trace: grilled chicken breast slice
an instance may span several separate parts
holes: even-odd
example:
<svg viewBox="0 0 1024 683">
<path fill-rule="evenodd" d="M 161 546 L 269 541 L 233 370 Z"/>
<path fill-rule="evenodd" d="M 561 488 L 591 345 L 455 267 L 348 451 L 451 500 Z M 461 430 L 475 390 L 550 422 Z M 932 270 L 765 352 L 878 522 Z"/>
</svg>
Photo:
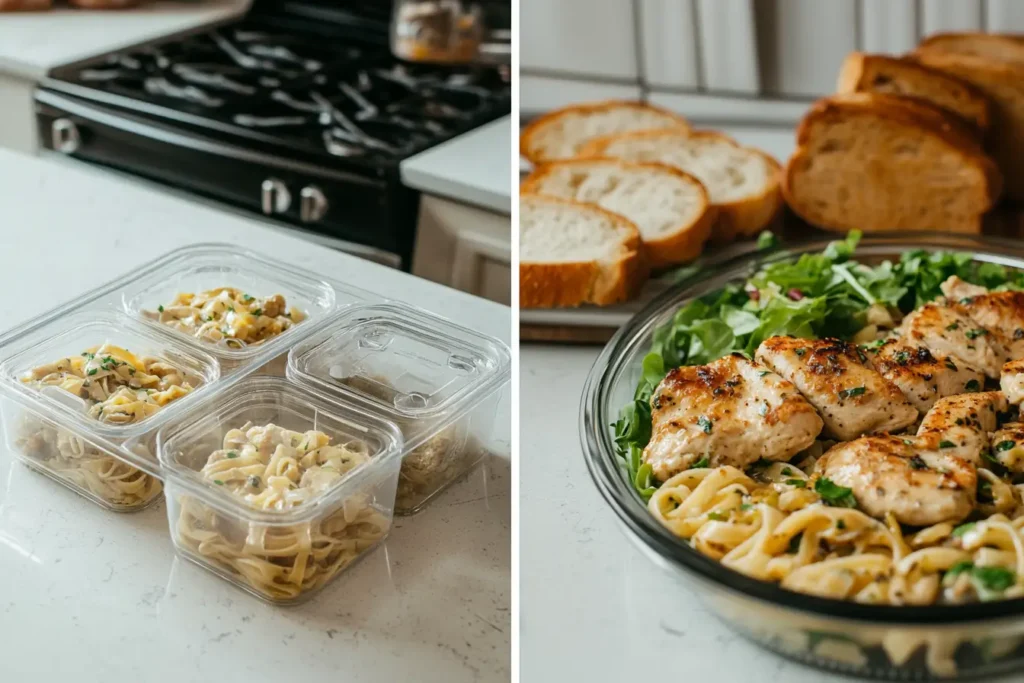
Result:
<svg viewBox="0 0 1024 683">
<path fill-rule="evenodd" d="M 1015 422 L 1004 425 L 991 434 L 990 440 L 991 448 L 990 455 L 1001 465 L 1011 472 L 1017 474 L 1024 473 L 1024 423 Z M 982 465 L 991 469 L 991 466 L 983 462 Z"/>
<path fill-rule="evenodd" d="M 895 385 L 923 416 L 940 398 L 965 392 L 980 390 L 985 380 L 985 374 L 963 362 L 942 354 L 935 355 L 924 345 L 911 343 L 895 338 L 889 338 L 879 345 L 871 346 L 864 349 L 868 357 L 870 366 Z"/>
<path fill-rule="evenodd" d="M 951 304 L 996 338 L 1007 350 L 1009 358 L 1019 359 L 1024 357 L 1024 291 L 1007 291 L 991 292 L 982 287 L 965 282 L 956 276 L 952 276 L 941 285 L 941 289 Z"/>
<path fill-rule="evenodd" d="M 1001 367 L 1006 359 L 1006 352 L 1001 343 L 977 323 L 953 307 L 930 302 L 908 314 L 901 323 L 898 333 L 906 342 L 927 347 L 933 354 L 951 356 L 956 360 L 982 371 L 987 377 L 998 378 Z"/>
<path fill-rule="evenodd" d="M 821 473 L 838 485 L 850 488 L 861 510 L 881 520 L 891 512 L 899 523 L 915 526 L 926 526 L 946 521 L 956 523 L 972 512 L 976 497 L 977 473 L 974 466 L 958 457 L 923 447 L 916 438 L 883 435 L 862 438 L 835 446 L 823 455 L 818 464 Z"/>
<path fill-rule="evenodd" d="M 895 385 L 867 365 L 867 355 L 852 343 L 834 339 L 808 340 L 776 336 L 763 341 L 756 353 L 756 359 L 793 383 L 823 418 L 826 436 L 844 441 L 866 434 L 889 431 L 899 431 L 918 420 L 918 411 Z"/>
<path fill-rule="evenodd" d="M 770 460 L 787 460 L 812 444 L 822 428 L 822 420 L 793 384 L 771 371 L 750 361 L 739 354 L 732 354 L 705 366 L 682 367 L 671 370 L 652 393 L 652 437 L 644 452 L 644 462 L 650 463 L 656 478 L 663 481 L 707 457 L 710 467 L 726 465 L 742 468 L 762 458 Z"/>
<path fill-rule="evenodd" d="M 1003 367 L 1000 383 L 1001 389 L 1010 404 L 1019 405 L 1024 401 L 1024 359 L 1007 362 Z"/>
<path fill-rule="evenodd" d="M 980 392 L 950 396 L 939 400 L 925 416 L 918 431 L 920 447 L 933 449 L 945 454 L 956 456 L 976 466 L 981 463 L 981 452 L 989 447 L 989 433 L 997 428 L 999 414 L 1006 412 L 1008 405 L 1002 392 Z"/>
</svg>

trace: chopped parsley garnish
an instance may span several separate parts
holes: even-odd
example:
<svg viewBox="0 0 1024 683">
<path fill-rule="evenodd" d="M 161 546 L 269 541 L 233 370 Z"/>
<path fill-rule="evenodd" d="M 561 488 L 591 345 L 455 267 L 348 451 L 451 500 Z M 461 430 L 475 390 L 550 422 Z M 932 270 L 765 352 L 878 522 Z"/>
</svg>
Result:
<svg viewBox="0 0 1024 683">
<path fill-rule="evenodd" d="M 742 503 L 739 510 L 746 511 L 750 510 L 754 508 L 754 505 L 749 503 Z"/>
<path fill-rule="evenodd" d="M 902 441 L 904 445 L 910 446 L 914 443 L 909 439 L 903 439 Z"/>
<path fill-rule="evenodd" d="M 261 316 L 262 314 L 262 309 L 260 308 L 258 308 L 254 310 L 253 313 L 255 316 Z"/>
<path fill-rule="evenodd" d="M 979 328 L 975 328 L 967 331 L 965 335 L 968 339 L 973 340 L 979 337 L 984 336 L 988 334 L 987 330 Z"/>
<path fill-rule="evenodd" d="M 228 451 L 226 455 L 227 455 L 227 458 L 232 459 L 239 457 L 237 452 L 233 451 Z"/>
<path fill-rule="evenodd" d="M 98 373 L 98 368 L 91 368 L 87 373 L 87 375 L 92 376 Z"/>
<path fill-rule="evenodd" d="M 970 304 L 974 301 L 972 297 L 964 297 L 959 300 L 959 304 L 965 305 Z"/>
<path fill-rule="evenodd" d="M 763 377 L 769 374 L 771 374 L 771 370 L 761 370 L 758 375 L 759 377 Z"/>
<path fill-rule="evenodd" d="M 725 521 L 727 518 L 727 516 L 717 512 L 710 512 L 707 516 L 709 520 L 720 521 Z"/>
<path fill-rule="evenodd" d="M 958 329 L 960 325 L 956 322 L 954 322 L 947 326 L 946 329 L 948 331 L 953 331 Z"/>
<path fill-rule="evenodd" d="M 976 391 L 980 389 L 980 385 L 977 379 L 973 379 L 968 381 L 965 385 L 965 389 L 968 391 Z"/>
<path fill-rule="evenodd" d="M 807 488 L 807 480 L 793 478 L 785 480 L 785 484 L 792 486 L 796 488 Z"/>
<path fill-rule="evenodd" d="M 995 449 L 998 451 L 1007 451 L 1013 449 L 1016 444 L 1011 440 L 1004 440 L 995 445 Z"/>
<path fill-rule="evenodd" d="M 927 464 L 918 456 L 912 456 L 909 461 L 911 468 L 915 470 L 923 470 L 928 468 Z"/>
<path fill-rule="evenodd" d="M 964 524 L 958 526 L 952 530 L 951 535 L 954 537 L 960 538 L 970 531 L 974 529 L 977 523 L 972 522 Z"/>
<path fill-rule="evenodd" d="M 949 358 L 948 357 L 945 361 L 945 366 L 949 369 L 954 370 L 952 371 L 957 371 L 957 367 L 953 360 Z"/>
<path fill-rule="evenodd" d="M 910 354 L 906 351 L 901 350 L 894 354 L 894 358 L 898 364 L 903 365 L 907 363 L 910 358 Z"/>
<path fill-rule="evenodd" d="M 701 415 L 698 419 L 697 423 L 701 428 L 704 433 L 709 434 L 711 433 L 713 424 L 712 421 L 705 416 Z"/>
<path fill-rule="evenodd" d="M 844 389 L 839 391 L 838 394 L 841 399 L 844 399 L 862 395 L 866 392 L 866 386 L 860 386 Z"/>
<path fill-rule="evenodd" d="M 791 476 L 793 473 L 792 469 L 788 467 L 784 467 L 781 471 L 784 476 Z"/>
<path fill-rule="evenodd" d="M 985 601 L 997 598 L 1003 592 L 1015 584 L 1017 580 L 1015 572 L 1007 568 L 998 566 L 976 566 L 971 561 L 964 560 L 953 565 L 944 574 L 943 583 L 948 586 L 959 577 L 965 575 L 969 577 L 970 582 L 981 600 Z"/>
<path fill-rule="evenodd" d="M 247 294 L 243 294 L 243 301 L 248 302 L 252 301 L 255 299 L 253 297 Z"/>
<path fill-rule="evenodd" d="M 159 305 L 158 308 L 158 312 L 162 313 L 163 311 L 164 313 L 164 307 L 163 305 Z"/>
<path fill-rule="evenodd" d="M 689 467 L 689 469 L 693 469 L 706 468 L 709 466 L 709 458 L 705 455 L 698 460 Z"/>
<path fill-rule="evenodd" d="M 955 443 L 947 440 L 941 440 L 939 443 L 939 448 L 942 449 L 953 448 L 957 445 Z"/>
<path fill-rule="evenodd" d="M 218 485 L 224 485 L 224 483 L 222 480 L 216 479 L 212 481 Z"/>
<path fill-rule="evenodd" d="M 840 486 L 836 484 L 826 477 L 820 477 L 815 483 L 814 489 L 826 504 L 832 506 L 854 508 L 856 507 L 856 500 L 852 493 L 852 489 Z"/>
</svg>

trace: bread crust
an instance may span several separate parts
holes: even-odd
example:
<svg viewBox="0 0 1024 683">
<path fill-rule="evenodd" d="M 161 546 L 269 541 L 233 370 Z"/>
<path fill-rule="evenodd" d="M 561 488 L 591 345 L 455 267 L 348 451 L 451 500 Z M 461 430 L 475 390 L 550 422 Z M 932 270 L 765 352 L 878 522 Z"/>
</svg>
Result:
<svg viewBox="0 0 1024 683">
<path fill-rule="evenodd" d="M 914 59 L 930 67 L 950 73 L 969 81 L 987 95 L 993 103 L 993 118 L 990 150 L 1005 177 L 1007 195 L 1015 201 L 1024 201 L 1024 160 L 1021 156 L 1024 152 L 1024 100 L 1024 64 L 1004 61 L 946 51 L 938 48 L 919 48 L 913 55 Z M 1013 89 L 1019 97 L 1019 101 L 1007 101 L 1005 94 L 1006 89 Z"/>
<path fill-rule="evenodd" d="M 973 56 L 1011 63 L 1024 63 L 1024 39 L 1017 35 L 979 32 L 943 32 L 933 34 L 920 41 L 914 53 L 922 51 L 939 51 L 951 54 L 960 54 L 966 56 Z M 1000 48 L 1006 51 L 1007 56 L 996 58 L 992 55 L 980 55 L 975 52 L 960 48 L 972 43 L 983 43 L 988 46 Z"/>
<path fill-rule="evenodd" d="M 911 98 L 942 109 L 948 114 L 955 116 L 984 134 L 991 122 L 991 105 L 984 93 L 964 79 L 930 67 L 912 59 L 854 52 L 848 55 L 842 64 L 837 82 L 837 94 L 850 94 L 860 92 L 897 95 Z M 902 93 L 888 93 L 875 89 L 870 73 L 875 69 L 886 67 L 900 69 L 915 73 L 922 79 L 931 79 L 944 84 L 947 88 L 961 90 L 970 103 L 971 114 L 954 110 L 926 97 Z"/>
<path fill-rule="evenodd" d="M 625 217 L 594 205 L 543 195 L 521 192 L 520 199 L 538 198 L 550 203 L 559 203 L 585 211 L 599 213 L 632 233 L 623 244 L 628 251 L 612 264 L 602 264 L 594 261 L 580 262 L 520 262 L 520 308 L 541 308 L 574 307 L 588 303 L 603 306 L 629 300 L 638 294 L 650 273 L 642 247 L 639 231 L 634 224 Z"/>
<path fill-rule="evenodd" d="M 591 165 L 596 162 L 611 164 L 623 169 L 645 170 L 674 176 L 684 180 L 695 188 L 703 198 L 703 209 L 694 222 L 683 224 L 660 238 L 647 240 L 641 235 L 649 267 L 655 269 L 690 261 L 698 257 L 703 251 L 705 244 L 708 240 L 718 211 L 709 201 L 707 190 L 697 178 L 672 166 L 656 163 L 634 163 L 612 158 L 588 158 L 557 161 L 542 165 L 533 171 L 520 185 L 521 193 L 545 194 L 541 188 L 546 178 L 562 168 Z"/>
<path fill-rule="evenodd" d="M 952 231 L 975 233 L 980 232 L 983 215 L 997 201 L 1002 189 L 1002 177 L 996 165 L 982 150 L 976 138 L 960 119 L 947 115 L 944 110 L 910 98 L 872 93 L 857 93 L 831 96 L 815 103 L 802 120 L 797 131 L 797 151 L 785 166 L 782 187 L 784 196 L 791 209 L 805 220 L 824 229 L 846 232 L 849 227 L 828 224 L 812 215 L 797 200 L 794 185 L 795 178 L 809 159 L 807 149 L 813 127 L 819 120 L 831 118 L 838 119 L 860 115 L 886 119 L 905 126 L 918 128 L 926 131 L 963 156 L 966 162 L 973 165 L 984 174 L 987 207 L 978 213 L 977 221 L 967 225 L 943 226 Z M 865 230 L 871 231 L 870 226 L 857 226 Z"/>
<path fill-rule="evenodd" d="M 748 237 L 755 236 L 776 219 L 783 205 L 781 186 L 781 164 L 767 153 L 755 148 L 741 146 L 732 138 L 718 131 L 700 130 L 681 136 L 688 139 L 699 138 L 713 138 L 760 156 L 770 165 L 769 181 L 760 193 L 734 201 L 712 204 L 718 213 L 709 238 L 712 243 L 722 244 L 732 242 L 738 237 Z M 651 131 L 639 131 L 596 138 L 583 147 L 580 152 L 580 158 L 606 158 L 606 149 L 613 142 L 623 139 L 637 139 L 680 136 L 679 132 L 671 130 L 655 130 Z"/>
<path fill-rule="evenodd" d="M 655 111 L 678 122 L 678 127 L 690 131 L 691 125 L 684 117 L 667 109 L 639 101 L 621 100 L 607 100 L 595 102 L 577 104 L 568 106 L 548 112 L 533 120 L 520 131 L 520 154 L 532 163 L 537 165 L 560 160 L 546 158 L 531 148 L 531 143 L 537 132 L 556 120 L 570 114 L 590 114 L 607 112 L 622 108 Z"/>
</svg>

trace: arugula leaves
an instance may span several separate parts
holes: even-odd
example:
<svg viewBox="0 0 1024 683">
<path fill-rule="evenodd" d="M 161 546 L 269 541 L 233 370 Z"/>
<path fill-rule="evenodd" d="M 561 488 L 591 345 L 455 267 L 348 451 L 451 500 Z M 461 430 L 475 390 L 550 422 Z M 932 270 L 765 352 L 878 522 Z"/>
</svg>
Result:
<svg viewBox="0 0 1024 683">
<path fill-rule="evenodd" d="M 642 359 L 641 378 L 631 403 L 624 408 L 613 427 L 616 445 L 626 474 L 646 500 L 658 485 L 642 462 L 642 452 L 651 437 L 651 398 L 655 388 L 669 370 L 680 366 L 707 364 L 730 353 L 740 352 L 750 358 L 763 340 L 776 334 L 811 339 L 830 337 L 849 339 L 865 326 L 870 306 L 881 306 L 904 314 L 941 295 L 940 284 L 952 275 L 994 290 L 1024 289 L 1024 272 L 1010 270 L 995 264 L 976 264 L 969 253 L 908 251 L 897 261 L 870 266 L 852 261 L 861 235 L 855 230 L 844 239 L 830 243 L 820 254 L 803 254 L 799 258 L 772 262 L 759 269 L 744 286 L 734 284 L 682 306 L 667 324 L 655 329 L 649 354 Z M 779 243 L 773 234 L 763 233 L 758 240 L 759 249 L 772 249 Z M 683 269 L 687 278 L 700 271 L 699 263 Z M 847 399 L 860 392 L 860 387 L 849 389 Z M 967 384 L 968 391 L 980 388 L 973 380 Z"/>
</svg>

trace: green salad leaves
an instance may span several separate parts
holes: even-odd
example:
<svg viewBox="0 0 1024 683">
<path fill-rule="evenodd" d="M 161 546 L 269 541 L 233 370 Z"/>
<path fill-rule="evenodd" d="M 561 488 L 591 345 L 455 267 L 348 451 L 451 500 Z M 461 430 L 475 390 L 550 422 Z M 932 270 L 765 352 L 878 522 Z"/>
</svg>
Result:
<svg viewBox="0 0 1024 683">
<path fill-rule="evenodd" d="M 613 425 L 615 442 L 624 468 L 639 493 L 647 500 L 657 487 L 649 465 L 642 462 L 642 451 L 651 438 L 651 394 L 669 370 L 682 365 L 703 365 L 735 351 L 750 357 L 764 339 L 778 334 L 811 339 L 826 337 L 849 339 L 867 324 L 867 314 L 872 305 L 906 313 L 941 295 L 940 284 L 952 275 L 991 289 L 1024 289 L 1024 274 L 995 264 L 973 262 L 971 254 L 915 250 L 904 253 L 897 263 L 887 261 L 871 266 L 852 261 L 861 233 L 852 231 L 844 240 L 833 242 L 821 253 L 767 263 L 743 285 L 732 284 L 719 291 L 688 303 L 677 311 L 670 322 L 654 331 L 652 346 L 642 364 L 642 376 L 631 403 L 623 409 L 619 420 Z M 769 248 L 778 244 L 774 236 L 766 233 L 757 240 L 760 247 Z"/>
</svg>

